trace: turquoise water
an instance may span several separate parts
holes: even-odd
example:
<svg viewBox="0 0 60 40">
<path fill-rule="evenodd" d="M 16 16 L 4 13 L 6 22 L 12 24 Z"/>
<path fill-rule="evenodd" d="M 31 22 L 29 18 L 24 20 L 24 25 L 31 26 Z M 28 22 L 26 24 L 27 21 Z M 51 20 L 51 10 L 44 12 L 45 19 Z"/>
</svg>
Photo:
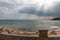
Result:
<svg viewBox="0 0 60 40">
<path fill-rule="evenodd" d="M 49 26 L 60 26 L 60 21 L 56 21 L 48 20 L 0 20 L 0 27 L 8 27 L 14 29 L 22 30 L 27 31 L 36 31 L 40 30 L 40 28 L 44 26 L 44 27 Z"/>
</svg>

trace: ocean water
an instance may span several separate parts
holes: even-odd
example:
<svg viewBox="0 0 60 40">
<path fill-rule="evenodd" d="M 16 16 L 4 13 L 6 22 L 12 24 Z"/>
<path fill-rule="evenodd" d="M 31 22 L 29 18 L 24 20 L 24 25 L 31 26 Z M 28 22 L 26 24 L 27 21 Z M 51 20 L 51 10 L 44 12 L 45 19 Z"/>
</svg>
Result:
<svg viewBox="0 0 60 40">
<path fill-rule="evenodd" d="M 6 27 L 10 28 L 15 29 L 26 31 L 37 31 L 43 28 L 49 28 L 51 26 L 59 26 L 60 28 L 60 21 L 56 21 L 48 20 L 0 20 L 0 27 Z"/>
</svg>

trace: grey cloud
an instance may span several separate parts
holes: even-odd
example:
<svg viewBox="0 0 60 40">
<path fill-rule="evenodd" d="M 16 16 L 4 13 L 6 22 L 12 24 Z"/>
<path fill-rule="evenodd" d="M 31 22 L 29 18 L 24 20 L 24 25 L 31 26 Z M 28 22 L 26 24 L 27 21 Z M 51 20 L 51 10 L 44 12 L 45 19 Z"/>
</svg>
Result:
<svg viewBox="0 0 60 40">
<path fill-rule="evenodd" d="M 6 7 L 10 9 L 14 9 L 15 5 L 13 4 L 8 3 L 4 2 L 0 2 L 0 6 L 2 7 Z"/>
<path fill-rule="evenodd" d="M 44 14 L 43 7 L 42 8 L 38 8 L 40 7 L 36 4 L 32 4 L 34 5 L 29 5 L 28 7 L 28 5 L 19 10 L 18 12 L 21 13 L 33 14 L 40 16 L 42 16 Z"/>
<path fill-rule="evenodd" d="M 21 13 L 32 14 L 39 16 L 46 16 L 44 15 L 45 13 L 44 14 L 43 4 L 40 8 L 38 4 L 30 4 L 25 6 L 21 9 L 17 11 L 19 12 L 17 13 Z"/>
<path fill-rule="evenodd" d="M 34 14 L 38 12 L 37 7 L 33 5 L 31 7 L 30 4 L 28 8 L 28 5 L 19 10 L 20 13 L 23 13 Z"/>
<path fill-rule="evenodd" d="M 60 17 L 60 2 L 56 2 L 53 7 L 49 8 L 48 9 L 45 13 L 42 6 L 41 10 L 39 7 L 39 11 L 37 5 L 31 5 L 30 7 L 26 7 L 28 6 L 22 8 L 22 9 L 19 10 L 19 13 L 24 13 L 31 14 L 35 14 L 39 16 L 53 16 Z"/>
<path fill-rule="evenodd" d="M 27 16 L 28 18 L 32 18 L 32 19 L 37 16 L 57 16 L 60 17 L 60 2 L 56 3 L 53 7 L 50 8 L 48 8 L 48 10 L 47 9 L 45 13 L 43 8 L 43 6 L 41 6 L 36 3 L 36 4 L 33 4 L 31 3 L 31 4 L 21 4 L 21 5 L 20 4 L 18 6 L 16 5 L 16 7 L 14 7 L 14 4 L 11 5 L 11 4 L 7 4 L 7 3 L 1 3 L 6 5 L 2 5 L 0 4 L 1 7 L 3 6 L 5 7 L 6 6 L 7 7 L 13 6 L 13 7 L 10 8 L 13 8 L 14 7 L 14 9 L 11 10 L 8 9 L 9 11 L 6 11 L 6 12 L 3 11 L 2 12 L 0 12 L 0 19 L 2 19 L 2 18 L 4 19 L 5 18 L 5 19 L 20 19 L 20 18 L 26 18 L 27 19 Z M 6 13 L 6 12 L 9 12 L 9 13 Z M 17 13 L 16 11 L 18 11 Z M 18 8 L 18 7 L 20 7 Z M 15 11 L 15 10 L 17 10 Z M 9 6 L 10 5 L 10 6 Z M 20 5 L 20 6 L 19 6 Z M 12 12 L 11 11 L 12 11 Z"/>
<path fill-rule="evenodd" d="M 57 3 L 53 6 L 53 7 L 48 10 L 47 9 L 46 15 L 51 16 L 60 17 L 60 2 L 59 2 Z"/>
</svg>

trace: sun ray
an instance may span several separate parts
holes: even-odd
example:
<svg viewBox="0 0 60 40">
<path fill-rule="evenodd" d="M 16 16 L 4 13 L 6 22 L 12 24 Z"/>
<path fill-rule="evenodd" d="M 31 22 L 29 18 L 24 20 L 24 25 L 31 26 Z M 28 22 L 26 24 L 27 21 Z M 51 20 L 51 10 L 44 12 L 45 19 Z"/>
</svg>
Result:
<svg viewBox="0 0 60 40">
<path fill-rule="evenodd" d="M 40 7 L 44 6 L 44 10 L 48 9 L 49 7 L 54 6 L 54 2 L 60 1 L 60 0 L 33 0 L 33 2 L 38 3 L 39 3 Z"/>
</svg>

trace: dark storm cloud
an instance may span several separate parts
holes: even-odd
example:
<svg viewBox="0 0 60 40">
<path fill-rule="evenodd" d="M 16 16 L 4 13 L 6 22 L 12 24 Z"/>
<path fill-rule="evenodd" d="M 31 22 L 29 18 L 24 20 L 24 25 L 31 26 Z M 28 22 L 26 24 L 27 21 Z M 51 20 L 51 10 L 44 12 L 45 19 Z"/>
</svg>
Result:
<svg viewBox="0 0 60 40">
<path fill-rule="evenodd" d="M 39 16 L 60 16 L 60 2 L 59 2 L 55 3 L 55 4 L 52 8 L 48 8 L 48 9 L 45 13 L 43 10 L 43 6 L 40 10 L 40 7 L 38 11 L 38 7 L 35 7 L 38 5 L 32 5 L 29 7 L 25 6 L 27 7 L 24 7 L 20 10 L 18 11 L 21 13 L 26 13 L 31 14 L 35 14 Z"/>
<path fill-rule="evenodd" d="M 38 12 L 37 7 L 33 5 L 29 6 L 31 7 L 26 6 L 24 7 L 20 10 L 18 11 L 21 13 L 23 13 L 34 14 Z"/>
<path fill-rule="evenodd" d="M 19 10 L 19 13 L 23 13 L 32 14 L 40 15 L 40 16 L 44 14 L 42 9 L 41 11 L 40 8 L 37 7 L 37 5 L 31 5 L 30 7 L 26 6 Z"/>
</svg>

